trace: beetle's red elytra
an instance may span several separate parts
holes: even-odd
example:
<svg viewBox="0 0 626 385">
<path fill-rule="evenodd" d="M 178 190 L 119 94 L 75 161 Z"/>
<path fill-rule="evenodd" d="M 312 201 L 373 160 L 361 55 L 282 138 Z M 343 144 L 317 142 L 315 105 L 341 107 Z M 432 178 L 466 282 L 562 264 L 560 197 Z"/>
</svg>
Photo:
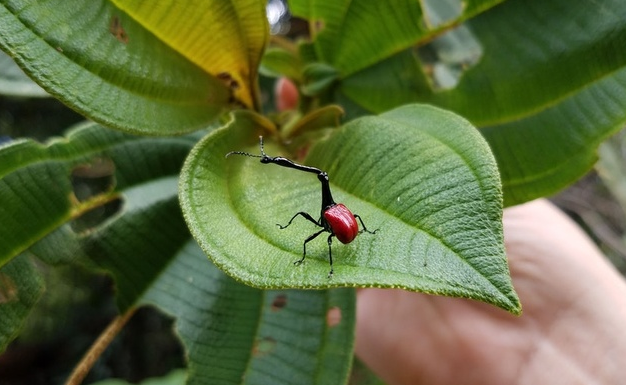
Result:
<svg viewBox="0 0 626 385">
<path fill-rule="evenodd" d="M 343 204 L 337 204 L 327 208 L 323 213 L 324 218 L 329 224 L 332 231 L 338 240 L 344 244 L 347 244 L 353 241 L 359 233 L 358 225 L 355 217 L 349 209 Z"/>
<path fill-rule="evenodd" d="M 333 237 L 336 237 L 341 243 L 347 244 L 353 241 L 359 233 L 364 232 L 374 234 L 379 230 L 369 231 L 364 224 L 360 216 L 352 213 L 344 204 L 337 204 L 334 200 L 331 193 L 328 174 L 326 172 L 314 167 L 307 166 L 296 163 L 289 159 L 282 157 L 271 157 L 265 154 L 263 146 L 263 139 L 260 135 L 259 140 L 261 155 L 256 155 L 240 151 L 232 151 L 226 154 L 226 157 L 234 154 L 260 158 L 260 162 L 264 164 L 273 163 L 285 167 L 316 174 L 321 184 L 322 190 L 322 199 L 321 210 L 319 220 L 315 220 L 311 215 L 305 212 L 299 212 L 294 215 L 285 226 L 278 224 L 276 225 L 281 229 L 287 228 L 297 216 L 301 216 L 322 229 L 314 233 L 305 239 L 303 246 L 303 255 L 301 259 L 293 263 L 297 265 L 303 263 L 306 257 L 306 246 L 308 242 L 314 239 L 323 232 L 331 233 L 327 239 L 329 250 L 329 255 L 330 271 L 327 277 L 331 278 L 333 274 L 333 269 L 332 250 L 331 246 Z M 361 224 L 363 230 L 359 230 L 357 218 Z"/>
</svg>

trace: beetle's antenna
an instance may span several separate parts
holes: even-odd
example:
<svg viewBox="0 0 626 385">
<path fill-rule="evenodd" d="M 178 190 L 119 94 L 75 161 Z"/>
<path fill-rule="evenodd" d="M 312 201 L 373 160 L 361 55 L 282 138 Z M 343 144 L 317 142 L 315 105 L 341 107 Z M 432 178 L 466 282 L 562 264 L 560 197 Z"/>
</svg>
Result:
<svg viewBox="0 0 626 385">
<path fill-rule="evenodd" d="M 264 151 L 263 142 L 263 138 L 261 135 L 259 138 L 260 141 L 260 145 L 261 155 L 256 155 L 241 151 L 234 151 L 228 152 L 225 156 L 225 157 L 229 157 L 229 156 L 234 154 L 237 155 L 242 155 L 251 157 L 262 158 L 266 158 L 267 156 Z"/>
<path fill-rule="evenodd" d="M 241 151 L 231 151 L 226 154 L 225 157 L 229 157 L 231 155 L 242 155 L 252 157 L 262 158 L 264 156 L 258 155 L 256 155 Z"/>
</svg>

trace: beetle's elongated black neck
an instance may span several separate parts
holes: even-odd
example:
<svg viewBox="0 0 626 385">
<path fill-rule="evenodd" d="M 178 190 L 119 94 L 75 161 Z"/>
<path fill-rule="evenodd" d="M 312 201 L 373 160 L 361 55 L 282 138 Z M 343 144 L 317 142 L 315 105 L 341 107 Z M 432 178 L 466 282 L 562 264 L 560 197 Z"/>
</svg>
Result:
<svg viewBox="0 0 626 385">
<path fill-rule="evenodd" d="M 282 157 L 271 157 L 266 155 L 261 157 L 261 163 L 273 163 L 284 167 L 296 169 L 302 171 L 318 174 L 324 173 L 319 169 L 313 167 L 301 165 L 294 162 L 289 159 Z"/>
<path fill-rule="evenodd" d="M 322 191 L 322 212 L 327 208 L 336 204 L 332 196 L 329 183 L 329 178 L 327 172 L 322 172 L 318 174 L 318 179 L 321 183 Z"/>
<path fill-rule="evenodd" d="M 271 157 L 266 155 L 261 157 L 261 163 L 273 163 L 284 167 L 296 169 L 298 170 L 317 174 L 322 186 L 322 210 L 327 208 L 336 204 L 334 201 L 330 188 L 328 175 L 326 172 L 314 167 L 307 166 L 295 163 L 289 159 L 282 157 Z"/>
<path fill-rule="evenodd" d="M 259 146 L 261 151 L 261 155 L 256 155 L 241 151 L 232 151 L 226 154 L 227 157 L 233 154 L 259 158 L 261 163 L 266 164 L 272 163 L 277 165 L 302 171 L 317 174 L 318 179 L 321 183 L 322 191 L 322 213 L 329 207 L 336 204 L 332 196 L 329 183 L 329 178 L 327 173 L 317 168 L 303 165 L 296 163 L 289 159 L 282 157 L 272 157 L 265 154 L 263 147 L 263 139 L 261 135 L 259 138 Z"/>
</svg>

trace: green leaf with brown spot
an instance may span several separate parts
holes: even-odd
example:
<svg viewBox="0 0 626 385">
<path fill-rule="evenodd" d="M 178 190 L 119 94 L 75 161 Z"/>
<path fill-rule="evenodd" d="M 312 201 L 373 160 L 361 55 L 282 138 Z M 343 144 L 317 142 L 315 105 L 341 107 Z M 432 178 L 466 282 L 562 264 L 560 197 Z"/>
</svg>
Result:
<svg viewBox="0 0 626 385">
<path fill-rule="evenodd" d="M 350 122 L 313 147 L 304 162 L 329 172 L 335 200 L 346 204 L 355 214 L 359 214 L 370 229 L 380 229 L 375 235 L 363 233 L 348 245 L 333 243 L 334 276 L 329 279 L 328 247 L 325 235 L 307 244 L 307 259 L 303 265 L 293 266 L 302 256 L 304 239 L 320 229 L 307 221 L 297 219 L 290 227 L 281 230 L 276 224 L 286 224 L 295 212 L 306 211 L 316 220 L 320 214 L 320 192 L 317 178 L 312 174 L 260 163 L 256 158 L 223 155 L 234 150 L 258 154 L 258 135 L 263 134 L 257 117 L 249 113 L 237 113 L 228 125 L 209 134 L 194 147 L 184 166 L 180 181 L 180 196 L 183 212 L 193 235 L 215 264 L 238 280 L 260 288 L 324 288 L 346 286 L 398 287 L 430 293 L 473 298 L 494 304 L 515 313 L 520 313 L 519 301 L 511 285 L 502 239 L 502 201 L 500 183 L 495 162 L 487 144 L 475 128 L 465 120 L 449 112 L 425 105 L 410 105 L 373 117 L 365 117 Z M 264 150 L 272 156 L 285 155 L 280 147 L 267 138 Z"/>
</svg>

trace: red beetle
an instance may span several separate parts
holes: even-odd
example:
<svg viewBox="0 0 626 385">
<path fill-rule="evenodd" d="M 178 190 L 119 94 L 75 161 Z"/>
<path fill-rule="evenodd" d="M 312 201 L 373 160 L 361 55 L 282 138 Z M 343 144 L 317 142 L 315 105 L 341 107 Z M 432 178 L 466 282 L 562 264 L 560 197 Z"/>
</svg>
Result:
<svg viewBox="0 0 626 385">
<path fill-rule="evenodd" d="M 316 174 L 322 186 L 322 201 L 320 219 L 316 221 L 311 215 L 305 212 L 298 212 L 291 218 L 287 224 L 283 226 L 278 224 L 281 229 L 287 228 L 298 215 L 299 215 L 318 226 L 322 229 L 311 235 L 304 241 L 303 248 L 303 258 L 293 263 L 297 265 L 301 264 L 306 258 L 306 244 L 310 241 L 314 239 L 323 232 L 329 232 L 330 234 L 327 239 L 329 250 L 329 256 L 330 266 L 329 279 L 333 274 L 333 266 L 331 245 L 333 236 L 337 238 L 340 242 L 347 244 L 353 241 L 359 233 L 364 231 L 374 235 L 379 230 L 369 231 L 364 224 L 360 216 L 354 214 L 343 204 L 338 204 L 333 200 L 330 188 L 328 174 L 324 171 L 313 167 L 301 165 L 283 157 L 271 157 L 265 154 L 263 147 L 263 140 L 260 136 L 260 145 L 261 155 L 254 155 L 249 153 L 238 151 L 229 152 L 226 157 L 232 154 L 242 155 L 261 158 L 260 162 L 266 164 L 273 163 L 282 166 Z M 361 224 L 363 229 L 359 230 L 356 218 Z"/>
</svg>

